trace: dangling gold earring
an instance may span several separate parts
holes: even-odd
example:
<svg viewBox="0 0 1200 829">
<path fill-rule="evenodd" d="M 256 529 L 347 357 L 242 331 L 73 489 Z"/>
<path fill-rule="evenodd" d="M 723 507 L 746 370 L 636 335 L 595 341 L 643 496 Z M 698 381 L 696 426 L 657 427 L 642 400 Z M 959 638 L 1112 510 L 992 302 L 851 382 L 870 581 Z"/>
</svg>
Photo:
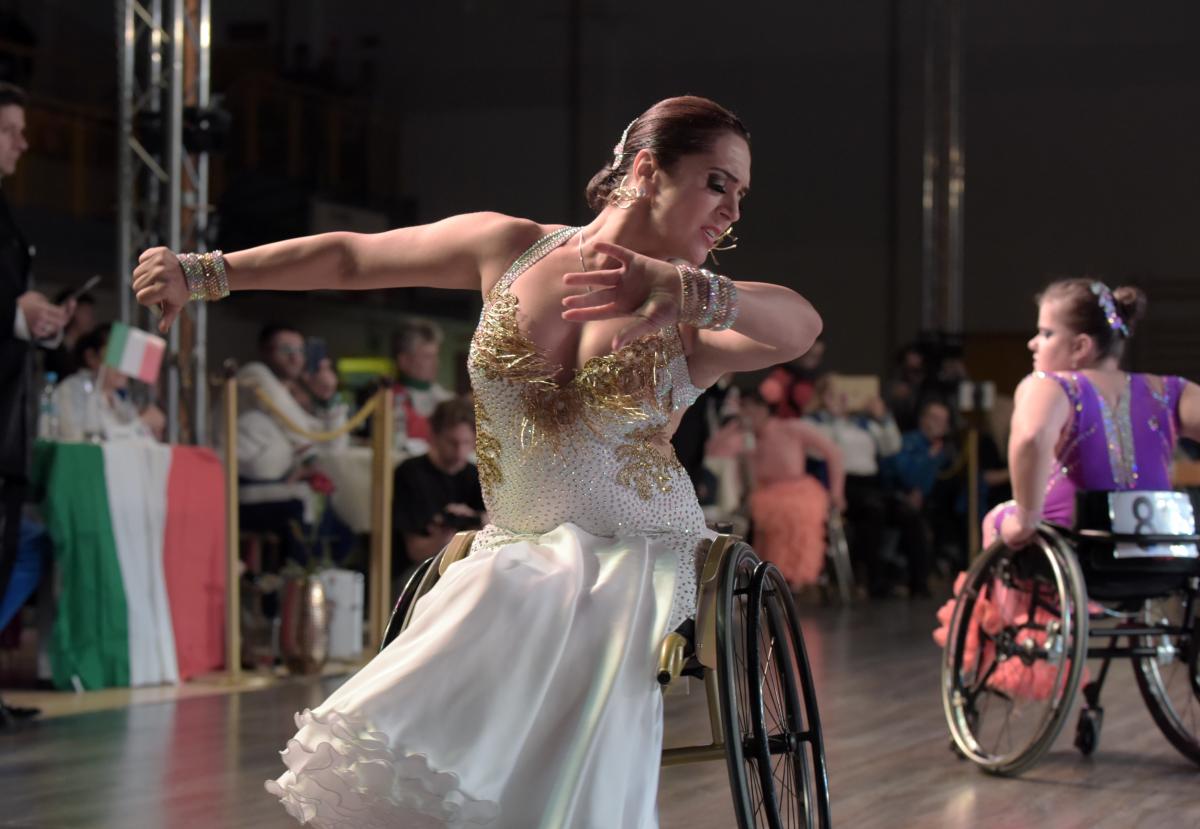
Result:
<svg viewBox="0 0 1200 829">
<path fill-rule="evenodd" d="M 612 190 L 607 199 L 610 204 L 620 209 L 627 209 L 639 200 L 646 196 L 646 191 L 639 184 L 637 187 L 626 185 L 628 176 L 623 177 L 620 185 Z"/>
<path fill-rule="evenodd" d="M 714 251 L 726 251 L 735 249 L 738 245 L 738 237 L 732 235 L 732 225 L 715 239 L 713 245 L 709 251 L 709 255 L 712 259 L 714 265 L 719 266 L 719 261 Z M 724 240 L 729 240 L 725 245 L 720 244 Z"/>
</svg>

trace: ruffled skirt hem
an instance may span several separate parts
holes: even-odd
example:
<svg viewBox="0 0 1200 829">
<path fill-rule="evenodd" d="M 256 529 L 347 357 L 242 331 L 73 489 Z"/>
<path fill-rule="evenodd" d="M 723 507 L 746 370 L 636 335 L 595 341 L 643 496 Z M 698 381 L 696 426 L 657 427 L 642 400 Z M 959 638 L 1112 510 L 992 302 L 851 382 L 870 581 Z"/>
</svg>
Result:
<svg viewBox="0 0 1200 829">
<path fill-rule="evenodd" d="M 379 829 L 402 826 L 408 829 L 468 829 L 490 825 L 500 813 L 498 803 L 473 798 L 461 790 L 457 774 L 432 768 L 423 754 L 392 750 L 385 735 L 371 730 L 365 721 L 334 711 L 321 716 L 307 709 L 294 715 L 299 732 L 280 754 L 288 770 L 279 779 L 266 781 L 265 790 L 279 798 L 286 811 L 300 823 L 323 829 Z"/>
</svg>

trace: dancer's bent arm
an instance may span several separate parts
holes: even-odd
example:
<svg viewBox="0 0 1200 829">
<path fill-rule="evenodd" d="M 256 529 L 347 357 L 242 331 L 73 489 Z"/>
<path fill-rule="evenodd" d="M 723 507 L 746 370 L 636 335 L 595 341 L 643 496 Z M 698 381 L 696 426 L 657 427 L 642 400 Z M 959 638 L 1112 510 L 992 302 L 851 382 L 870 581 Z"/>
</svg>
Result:
<svg viewBox="0 0 1200 829">
<path fill-rule="evenodd" d="M 693 383 L 704 389 L 727 372 L 750 371 L 789 361 L 807 352 L 822 330 L 822 319 L 809 302 L 795 291 L 777 284 L 738 281 L 737 317 L 732 327 L 722 331 L 684 327 L 690 347 L 688 361 Z M 567 273 L 562 279 L 568 287 L 593 290 L 574 294 L 563 299 L 563 319 L 579 322 L 626 317 L 633 318 L 613 339 L 614 350 L 641 336 L 678 321 L 681 302 L 681 281 L 675 265 L 609 243 L 595 242 L 594 249 L 608 256 L 613 266 L 592 271 Z"/>
</svg>

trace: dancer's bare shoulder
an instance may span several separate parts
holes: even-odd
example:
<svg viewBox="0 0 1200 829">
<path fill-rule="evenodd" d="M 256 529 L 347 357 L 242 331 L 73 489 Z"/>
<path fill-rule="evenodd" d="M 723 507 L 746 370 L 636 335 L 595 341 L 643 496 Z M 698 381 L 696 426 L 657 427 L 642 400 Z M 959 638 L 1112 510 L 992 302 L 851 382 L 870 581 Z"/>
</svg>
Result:
<svg viewBox="0 0 1200 829">
<path fill-rule="evenodd" d="M 498 213 L 477 213 L 469 215 L 480 230 L 481 247 L 480 266 L 482 291 L 486 294 L 515 260 L 540 239 L 565 226 L 560 224 L 544 224 L 531 220 Z"/>
</svg>

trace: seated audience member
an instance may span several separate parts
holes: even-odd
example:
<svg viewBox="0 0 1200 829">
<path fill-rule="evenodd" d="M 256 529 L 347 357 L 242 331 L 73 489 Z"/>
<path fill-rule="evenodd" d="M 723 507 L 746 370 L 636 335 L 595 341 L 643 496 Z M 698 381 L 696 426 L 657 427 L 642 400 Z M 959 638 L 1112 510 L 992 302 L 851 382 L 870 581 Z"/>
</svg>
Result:
<svg viewBox="0 0 1200 829">
<path fill-rule="evenodd" d="M 410 455 L 420 454 L 426 451 L 431 434 L 430 418 L 435 407 L 441 402 L 453 399 L 455 395 L 437 383 L 442 335 L 440 328 L 431 321 L 420 319 L 408 320 L 393 337 L 393 351 L 396 367 L 396 379 L 393 386 L 395 446 Z"/>
<path fill-rule="evenodd" d="M 957 497 L 960 488 L 957 479 L 946 477 L 958 460 L 956 449 L 949 439 L 951 411 L 946 404 L 938 400 L 928 400 L 919 409 L 917 429 L 904 434 L 900 452 L 888 459 L 887 468 L 893 496 L 893 518 L 901 530 L 901 543 L 908 562 L 911 595 L 929 596 L 928 579 L 933 555 L 931 540 L 938 550 L 945 549 L 956 541 L 961 529 L 957 511 Z"/>
<path fill-rule="evenodd" d="M 45 350 L 43 368 L 44 372 L 55 372 L 60 380 L 72 375 L 81 368 L 76 355 L 76 345 L 82 337 L 94 331 L 97 326 L 94 296 L 86 293 L 77 297 L 75 311 L 67 325 L 63 330 L 63 338 L 57 347 Z M 55 297 L 54 304 L 61 305 L 69 298 L 72 289 L 64 289 Z"/>
<path fill-rule="evenodd" d="M 62 380 L 54 391 L 57 424 L 56 439 L 64 441 L 101 440 L 118 440 L 134 438 L 149 438 L 162 439 L 165 429 L 165 416 L 153 403 L 140 412 L 128 395 L 129 378 L 102 363 L 111 328 L 106 323 L 76 341 L 74 352 L 79 370 Z"/>
<path fill-rule="evenodd" d="M 258 339 L 260 360 L 248 363 L 239 370 L 239 409 L 237 435 L 240 513 L 243 529 L 278 534 L 284 541 L 287 556 L 303 563 L 308 554 L 293 536 L 295 524 L 307 529 L 319 520 L 324 528 L 334 519 L 328 509 L 319 517 L 316 493 L 327 489 L 327 480 L 314 461 L 318 446 L 306 435 L 293 431 L 277 413 L 258 397 L 260 390 L 286 419 L 310 432 L 327 432 L 339 427 L 346 421 L 346 404 L 336 402 L 337 380 L 330 363 L 312 373 L 305 371 L 305 342 L 300 332 L 287 325 L 271 324 L 263 328 Z M 323 445 L 334 448 L 347 446 L 349 437 L 342 435 Z M 326 529 L 340 536 L 340 529 Z"/>
<path fill-rule="evenodd" d="M 487 521 L 477 467 L 468 460 L 475 449 L 475 421 L 473 404 L 466 398 L 455 398 L 438 404 L 429 418 L 430 434 L 427 453 L 406 460 L 396 468 L 394 476 L 393 527 L 393 578 L 397 595 L 414 567 L 443 548 L 457 531 L 480 528 Z"/>
<path fill-rule="evenodd" d="M 16 561 L 7 585 L 0 585 L 0 632 L 5 629 L 19 610 L 34 592 L 42 578 L 44 567 L 52 554 L 49 536 L 43 524 L 22 516 L 19 531 Z"/>
<path fill-rule="evenodd" d="M 818 582 L 824 564 L 828 513 L 831 504 L 840 511 L 845 508 L 842 454 L 838 447 L 811 424 L 801 419 L 774 417 L 759 393 L 749 393 L 742 398 L 741 409 L 746 427 L 753 432 L 753 448 L 750 452 L 751 492 L 749 502 L 754 547 L 763 558 L 776 564 L 794 589 Z M 830 486 L 828 491 L 806 472 L 806 457 L 809 452 L 824 458 L 829 472 Z"/>
<path fill-rule="evenodd" d="M 852 559 L 864 573 L 868 591 L 873 597 L 888 593 L 888 575 L 881 557 L 888 510 L 886 498 L 880 475 L 880 460 L 892 456 L 901 449 L 902 435 L 881 398 L 870 399 L 862 412 L 849 412 L 845 393 L 838 389 L 835 375 L 829 374 L 818 380 L 815 388 L 817 409 L 805 419 L 841 450 L 845 472 L 846 522 Z"/>
<path fill-rule="evenodd" d="M 894 366 L 885 384 L 885 402 L 895 418 L 901 431 L 908 431 L 916 428 L 918 398 L 926 382 L 926 361 L 922 349 L 915 343 L 904 347 L 897 353 Z"/>
</svg>

